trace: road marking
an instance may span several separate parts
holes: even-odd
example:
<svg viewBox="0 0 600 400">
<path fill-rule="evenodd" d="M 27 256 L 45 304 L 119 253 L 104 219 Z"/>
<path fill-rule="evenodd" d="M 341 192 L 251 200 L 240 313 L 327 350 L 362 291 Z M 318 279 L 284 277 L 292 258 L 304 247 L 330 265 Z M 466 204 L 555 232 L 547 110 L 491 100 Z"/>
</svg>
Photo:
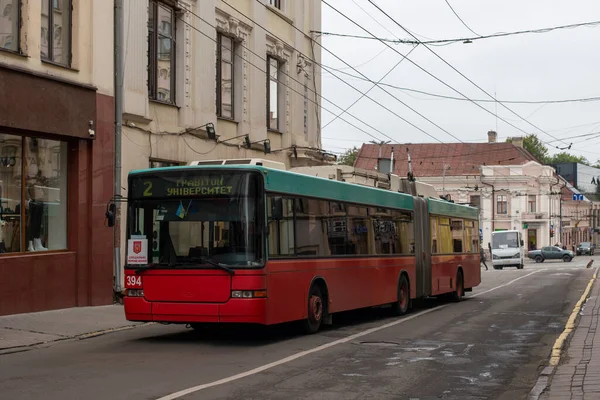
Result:
<svg viewBox="0 0 600 400">
<path fill-rule="evenodd" d="M 556 366 L 559 364 L 563 347 L 566 340 L 570 334 L 575 328 L 575 321 L 580 311 L 583 304 L 587 299 L 598 273 L 598 267 L 597 267 L 584 292 L 579 300 L 576 304 L 565 326 L 565 328 L 555 342 L 553 347 L 549 364 L 551 366 Z"/>
<path fill-rule="evenodd" d="M 163 396 L 156 400 L 174 400 L 187 395 L 206 389 L 234 381 L 263 372 L 264 371 L 293 361 L 308 355 L 319 352 L 338 345 L 343 344 L 364 336 L 404 323 L 421 316 L 447 307 L 451 304 L 445 304 L 431 309 L 425 310 L 401 319 L 351 335 L 319 346 L 311 349 L 296 353 L 287 357 L 238 374 L 215 381 L 199 385 Z M 496 290 L 510 285 L 545 269 L 540 269 L 523 276 L 519 277 L 508 282 L 468 297 L 471 298 L 476 297 Z"/>
</svg>

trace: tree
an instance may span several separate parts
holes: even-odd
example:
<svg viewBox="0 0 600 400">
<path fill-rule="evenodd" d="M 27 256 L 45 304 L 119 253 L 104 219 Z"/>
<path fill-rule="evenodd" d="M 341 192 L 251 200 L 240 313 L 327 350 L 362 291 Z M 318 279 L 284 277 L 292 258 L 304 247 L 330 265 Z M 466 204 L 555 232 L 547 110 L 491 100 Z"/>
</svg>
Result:
<svg viewBox="0 0 600 400">
<path fill-rule="evenodd" d="M 577 156 L 564 151 L 559 153 L 558 153 L 549 158 L 548 162 L 549 164 L 568 163 L 573 163 L 571 162 L 580 163 L 585 165 L 589 165 L 589 161 L 585 157 L 581 156 Z"/>
<path fill-rule="evenodd" d="M 535 134 L 530 134 L 525 137 L 523 143 L 523 147 L 537 159 L 543 164 L 547 163 L 548 159 L 548 150 L 544 144 L 539 139 Z"/>
<path fill-rule="evenodd" d="M 355 146 L 352 148 L 347 150 L 341 155 L 340 156 L 338 160 L 338 164 L 353 166 L 359 152 L 359 149 Z"/>
</svg>

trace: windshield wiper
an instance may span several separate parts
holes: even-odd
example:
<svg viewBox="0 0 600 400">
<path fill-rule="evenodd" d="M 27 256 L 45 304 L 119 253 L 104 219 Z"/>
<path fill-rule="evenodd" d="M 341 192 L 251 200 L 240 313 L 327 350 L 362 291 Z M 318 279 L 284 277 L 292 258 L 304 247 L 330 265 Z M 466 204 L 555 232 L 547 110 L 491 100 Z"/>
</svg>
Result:
<svg viewBox="0 0 600 400">
<path fill-rule="evenodd" d="M 221 269 L 227 272 L 231 275 L 235 275 L 235 270 L 224 264 L 210 259 L 211 258 L 203 257 L 189 257 L 188 260 L 191 261 L 204 262 L 211 265 Z"/>
<path fill-rule="evenodd" d="M 134 272 L 137 274 L 141 272 L 154 269 L 158 269 L 162 267 L 168 267 L 170 268 L 175 266 L 177 264 L 173 263 L 156 263 L 152 264 L 148 264 L 144 266 L 140 266 L 134 269 Z"/>
</svg>

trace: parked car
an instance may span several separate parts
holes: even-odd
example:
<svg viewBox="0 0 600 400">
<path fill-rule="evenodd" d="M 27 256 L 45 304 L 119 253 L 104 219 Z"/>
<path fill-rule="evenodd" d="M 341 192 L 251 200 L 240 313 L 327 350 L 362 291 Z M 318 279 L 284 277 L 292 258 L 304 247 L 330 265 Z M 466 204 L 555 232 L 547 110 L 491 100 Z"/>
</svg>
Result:
<svg viewBox="0 0 600 400">
<path fill-rule="evenodd" d="M 543 248 L 540 250 L 535 250 L 529 251 L 527 255 L 529 258 L 534 260 L 538 263 L 544 262 L 546 260 L 563 260 L 563 262 L 570 262 L 575 256 L 574 252 L 570 250 L 565 250 L 557 246 L 548 246 Z"/>
<path fill-rule="evenodd" d="M 595 250 L 591 243 L 589 242 L 583 242 L 581 243 L 580 243 L 576 250 L 576 254 L 579 255 L 594 255 Z"/>
</svg>

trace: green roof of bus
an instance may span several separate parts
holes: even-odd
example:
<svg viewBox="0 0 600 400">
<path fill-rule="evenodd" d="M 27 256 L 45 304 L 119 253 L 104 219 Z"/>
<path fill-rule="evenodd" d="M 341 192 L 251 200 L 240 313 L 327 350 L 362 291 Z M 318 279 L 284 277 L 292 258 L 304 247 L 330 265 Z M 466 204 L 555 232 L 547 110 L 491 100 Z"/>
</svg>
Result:
<svg viewBox="0 0 600 400">
<path fill-rule="evenodd" d="M 439 215 L 450 216 L 459 218 L 478 219 L 479 212 L 478 209 L 473 207 L 451 203 L 443 200 L 432 199 L 428 199 L 429 206 L 429 210 L 430 214 Z"/>
<path fill-rule="evenodd" d="M 410 210 L 414 210 L 414 200 L 412 196 L 406 194 L 354 184 L 283 170 L 274 169 L 255 165 L 231 164 L 229 165 L 211 165 L 166 167 L 131 171 L 128 175 L 133 175 L 178 170 L 194 170 L 211 169 L 234 170 L 250 170 L 261 171 L 265 179 L 265 190 L 285 194 L 289 194 L 361 204 L 369 204 L 386 207 Z"/>
<path fill-rule="evenodd" d="M 372 204 L 387 207 L 414 210 L 414 200 L 411 195 L 349 183 L 283 170 L 274 169 L 256 165 L 230 164 L 222 165 L 183 166 L 157 168 L 131 171 L 128 175 L 134 175 L 146 173 L 154 173 L 163 171 L 215 169 L 232 170 L 250 170 L 261 171 L 265 177 L 265 190 L 285 194 L 290 194 L 362 204 Z M 428 199 L 429 213 L 463 218 L 478 219 L 478 209 L 471 207 L 452 203 L 442 200 Z"/>
</svg>

